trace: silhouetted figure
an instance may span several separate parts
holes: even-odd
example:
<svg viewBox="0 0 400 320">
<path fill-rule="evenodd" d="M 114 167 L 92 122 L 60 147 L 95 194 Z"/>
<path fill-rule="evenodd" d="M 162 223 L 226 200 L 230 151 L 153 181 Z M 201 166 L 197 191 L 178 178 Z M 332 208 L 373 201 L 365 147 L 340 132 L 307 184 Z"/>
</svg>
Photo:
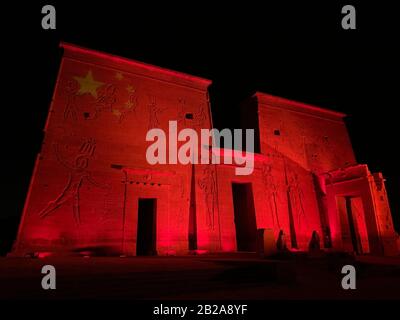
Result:
<svg viewBox="0 0 400 320">
<path fill-rule="evenodd" d="M 277 248 L 278 252 L 284 252 L 288 251 L 286 243 L 286 236 L 283 231 L 284 230 L 280 230 L 277 241 Z"/>
<path fill-rule="evenodd" d="M 312 251 L 319 251 L 320 249 L 320 238 L 317 232 L 317 231 L 314 230 L 312 233 L 311 239 L 309 243 L 309 250 Z"/>
<path fill-rule="evenodd" d="M 330 231 L 329 227 L 324 227 L 326 228 L 323 228 L 324 247 L 327 248 L 332 248 L 332 242 L 331 238 Z"/>
</svg>

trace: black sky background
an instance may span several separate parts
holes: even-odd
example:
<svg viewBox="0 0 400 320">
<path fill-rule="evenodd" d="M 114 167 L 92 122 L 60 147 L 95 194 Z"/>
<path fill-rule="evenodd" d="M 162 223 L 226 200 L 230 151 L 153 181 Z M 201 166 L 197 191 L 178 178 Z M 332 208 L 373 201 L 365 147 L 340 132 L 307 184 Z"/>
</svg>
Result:
<svg viewBox="0 0 400 320">
<path fill-rule="evenodd" d="M 0 217 L 14 222 L 8 224 L 0 223 L 0 239 L 6 232 L 10 238 L 15 236 L 16 224 L 21 214 L 36 156 L 42 142 L 42 132 L 50 103 L 61 56 L 58 44 L 63 41 L 211 79 L 210 95 L 215 128 L 237 127 L 238 123 L 235 113 L 238 103 L 257 90 L 348 113 L 347 122 L 357 159 L 361 163 L 368 163 L 372 171 L 382 171 L 386 179 L 396 229 L 400 230 L 400 171 L 398 167 L 399 129 L 398 111 L 399 73 L 399 19 L 393 4 L 383 2 L 325 1 L 267 1 L 238 3 L 215 1 L 156 2 L 124 1 L 101 2 L 97 1 L 30 1 L 11 5 L 2 5 L 2 71 L 1 100 L 3 141 L 2 154 L 1 187 L 2 203 Z M 42 30 L 41 25 L 41 9 L 44 4 L 53 4 L 57 11 L 57 30 Z M 346 4 L 353 4 L 357 11 L 357 30 L 342 30 L 341 25 L 341 7 Z"/>
</svg>

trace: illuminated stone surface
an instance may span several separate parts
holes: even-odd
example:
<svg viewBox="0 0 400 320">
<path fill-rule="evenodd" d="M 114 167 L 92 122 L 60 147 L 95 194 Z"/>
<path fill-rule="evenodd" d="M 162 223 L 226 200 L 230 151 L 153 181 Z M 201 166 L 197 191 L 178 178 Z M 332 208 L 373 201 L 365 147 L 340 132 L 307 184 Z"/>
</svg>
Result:
<svg viewBox="0 0 400 320">
<path fill-rule="evenodd" d="M 243 128 L 256 128 L 255 170 L 250 176 L 235 176 L 235 165 L 149 165 L 146 160 L 146 149 L 150 143 L 145 141 L 147 131 L 152 128 L 161 128 L 168 132 L 168 121 L 178 121 L 178 128 L 208 129 L 212 126 L 208 93 L 210 81 L 63 43 L 64 53 L 46 125 L 44 141 L 36 162 L 13 255 L 22 255 L 37 252 L 55 252 L 80 251 L 86 254 L 155 254 L 162 255 L 245 250 L 256 251 L 257 229 L 266 229 L 269 239 L 276 238 L 282 229 L 289 250 L 307 250 L 314 230 L 320 236 L 322 249 L 384 255 L 397 255 L 396 239 L 382 174 L 371 174 L 366 165 L 357 164 L 343 119 L 344 114 L 315 107 L 258 92 L 242 104 Z"/>
</svg>

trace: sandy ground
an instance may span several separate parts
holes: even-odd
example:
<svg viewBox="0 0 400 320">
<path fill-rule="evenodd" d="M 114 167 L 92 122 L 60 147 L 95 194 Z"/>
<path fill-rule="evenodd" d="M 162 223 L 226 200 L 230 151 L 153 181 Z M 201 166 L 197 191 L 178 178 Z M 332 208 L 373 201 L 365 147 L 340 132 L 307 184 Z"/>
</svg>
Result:
<svg viewBox="0 0 400 320">
<path fill-rule="evenodd" d="M 221 300 L 312 299 L 400 299 L 400 257 L 390 258 L 363 257 L 356 260 L 348 257 L 298 257 L 282 260 L 268 260 L 255 257 L 223 256 L 162 257 L 103 258 L 97 257 L 85 258 L 73 257 L 36 259 L 28 258 L 0 258 L 0 299 L 78 299 L 187 300 L 198 299 Z M 357 290 L 343 290 L 341 286 L 341 267 L 346 264 L 355 265 L 357 272 Z M 41 285 L 41 267 L 47 264 L 55 266 L 57 273 L 57 290 L 42 290 Z"/>
</svg>

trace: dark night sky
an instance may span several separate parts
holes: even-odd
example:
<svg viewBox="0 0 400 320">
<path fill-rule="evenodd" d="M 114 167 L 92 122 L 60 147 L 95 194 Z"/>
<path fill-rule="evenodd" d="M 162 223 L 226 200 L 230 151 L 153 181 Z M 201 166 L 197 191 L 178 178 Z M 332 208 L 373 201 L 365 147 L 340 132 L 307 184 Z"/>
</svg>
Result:
<svg viewBox="0 0 400 320">
<path fill-rule="evenodd" d="M 399 122 L 396 116 L 399 71 L 398 26 L 399 21 L 392 6 L 381 2 L 373 4 L 337 1 L 309 2 L 262 1 L 263 5 L 246 1 L 233 6 L 230 2 L 216 6 L 216 2 L 188 1 L 180 3 L 166 2 L 162 5 L 152 2 L 144 5 L 137 1 L 116 1 L 108 2 L 94 1 L 76 2 L 36 1 L 36 3 L 14 5 L 14 8 L 3 8 L 2 37 L 3 70 L 2 75 L 2 123 L 3 137 L 1 181 L 2 208 L 0 217 L 20 217 L 34 163 L 35 155 L 41 147 L 42 133 L 60 61 L 59 41 L 65 41 L 214 80 L 210 92 L 215 127 L 234 127 L 237 123 L 234 111 L 240 101 L 257 90 L 345 112 L 349 115 L 348 126 L 358 161 L 369 164 L 371 171 L 382 171 L 386 178 L 394 218 L 398 231 L 400 226 L 400 171 L 397 165 L 398 128 Z M 41 30 L 41 7 L 45 4 L 54 4 L 57 10 L 57 31 Z M 355 4 L 357 11 L 357 30 L 344 31 L 341 27 L 341 7 L 346 4 Z"/>
</svg>

